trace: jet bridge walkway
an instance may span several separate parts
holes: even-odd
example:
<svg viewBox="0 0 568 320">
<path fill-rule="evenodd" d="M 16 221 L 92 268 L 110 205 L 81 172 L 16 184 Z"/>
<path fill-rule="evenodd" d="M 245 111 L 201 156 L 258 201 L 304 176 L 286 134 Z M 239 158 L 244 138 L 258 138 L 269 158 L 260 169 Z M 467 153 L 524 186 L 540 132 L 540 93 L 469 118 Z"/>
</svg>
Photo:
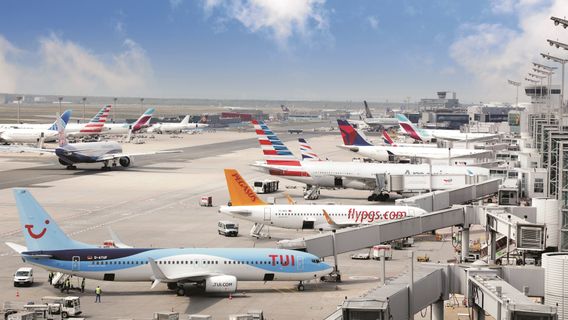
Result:
<svg viewBox="0 0 568 320">
<path fill-rule="evenodd" d="M 427 210 L 438 210 L 421 216 L 360 227 L 343 229 L 336 232 L 317 235 L 310 237 L 291 240 L 280 240 L 277 247 L 290 249 L 303 250 L 321 257 L 325 257 L 369 247 L 374 245 L 412 236 L 439 229 L 454 226 L 468 226 L 476 221 L 476 215 L 472 207 L 450 207 L 455 204 L 471 203 L 497 193 L 501 179 L 492 179 L 480 183 L 451 190 L 429 193 L 404 200 L 410 201 L 409 205 L 415 204 Z"/>
</svg>

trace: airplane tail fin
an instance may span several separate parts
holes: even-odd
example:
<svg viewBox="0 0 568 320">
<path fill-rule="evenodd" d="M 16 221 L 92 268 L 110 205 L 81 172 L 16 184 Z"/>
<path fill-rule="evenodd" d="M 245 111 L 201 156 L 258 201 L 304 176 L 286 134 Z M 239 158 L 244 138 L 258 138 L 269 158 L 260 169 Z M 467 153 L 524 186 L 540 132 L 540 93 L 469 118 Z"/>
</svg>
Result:
<svg viewBox="0 0 568 320">
<path fill-rule="evenodd" d="M 186 125 L 190 123 L 189 122 L 190 116 L 188 115 L 186 115 L 181 122 L 182 125 Z"/>
<path fill-rule="evenodd" d="M 340 131 L 345 146 L 372 146 L 372 144 L 368 142 L 364 136 L 347 121 L 339 119 L 337 120 Z"/>
<path fill-rule="evenodd" d="M 364 101 L 365 112 L 366 118 L 373 118 L 373 116 L 371 112 L 369 107 L 368 106 L 367 101 Z"/>
<path fill-rule="evenodd" d="M 253 124 L 262 150 L 267 163 L 270 164 L 301 166 L 298 160 L 288 148 L 269 128 L 265 123 L 261 121 L 253 120 L 252 123 Z"/>
<path fill-rule="evenodd" d="M 149 126 L 152 116 L 155 111 L 155 109 L 153 108 L 149 108 L 142 114 L 132 126 L 131 132 L 133 133 L 140 130 L 141 129 Z"/>
<path fill-rule="evenodd" d="M 55 250 L 68 249 L 91 248 L 96 246 L 83 243 L 73 240 L 66 235 L 52 218 L 35 199 L 27 189 L 21 188 L 14 188 L 13 191 L 26 244 L 28 251 L 34 251 Z"/>
<path fill-rule="evenodd" d="M 302 157 L 302 160 L 310 160 L 321 161 L 322 159 L 314 152 L 312 148 L 304 138 L 299 138 L 298 140 L 300 145 L 300 149 Z"/>
<path fill-rule="evenodd" d="M 232 206 L 244 206 L 263 205 L 267 203 L 260 199 L 254 191 L 235 169 L 224 169 L 228 189 L 230 195 L 230 199 Z"/>
<path fill-rule="evenodd" d="M 57 114 L 55 125 L 56 125 L 56 129 L 58 133 L 58 143 L 60 147 L 64 146 L 68 143 L 67 140 L 65 132 L 66 122 L 58 115 Z"/>
<path fill-rule="evenodd" d="M 290 110 L 287 106 L 283 105 L 281 105 L 281 108 L 283 112 L 288 113 L 290 112 Z"/>
<path fill-rule="evenodd" d="M 96 123 L 97 124 L 102 123 L 104 124 L 106 122 L 109 115 L 111 109 L 111 105 L 107 105 L 99 110 L 95 116 L 88 122 L 92 124 Z"/>
<path fill-rule="evenodd" d="M 425 132 L 421 129 L 416 127 L 405 115 L 401 114 L 396 114 L 396 118 L 398 121 L 399 125 L 403 132 L 414 139 L 418 141 L 424 141 L 428 140 L 428 136 L 426 132 Z"/>
<path fill-rule="evenodd" d="M 72 112 L 71 108 L 63 112 L 60 117 L 66 125 L 69 122 Z M 57 119 L 49 128 L 49 130 L 57 131 L 57 125 L 56 127 Z M 59 118 L 59 115 L 58 116 Z"/>
<path fill-rule="evenodd" d="M 383 140 L 386 145 L 389 145 L 394 147 L 397 146 L 396 144 L 390 136 L 387 131 L 388 130 L 383 130 L 382 134 L 383 136 Z"/>
</svg>

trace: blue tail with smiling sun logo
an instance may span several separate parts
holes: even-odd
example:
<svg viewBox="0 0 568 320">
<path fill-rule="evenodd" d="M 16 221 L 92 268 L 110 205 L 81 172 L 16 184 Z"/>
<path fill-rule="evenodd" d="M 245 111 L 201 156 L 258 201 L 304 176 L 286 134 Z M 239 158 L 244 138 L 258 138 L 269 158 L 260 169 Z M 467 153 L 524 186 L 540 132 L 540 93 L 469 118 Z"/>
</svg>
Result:
<svg viewBox="0 0 568 320">
<path fill-rule="evenodd" d="M 41 206 L 35 199 L 27 189 L 19 188 L 14 188 L 13 193 L 15 198 L 23 233 L 27 247 L 27 251 L 57 250 L 68 249 L 93 248 L 95 246 L 79 242 L 71 239 L 62 231 L 58 225 L 46 211 Z"/>
</svg>

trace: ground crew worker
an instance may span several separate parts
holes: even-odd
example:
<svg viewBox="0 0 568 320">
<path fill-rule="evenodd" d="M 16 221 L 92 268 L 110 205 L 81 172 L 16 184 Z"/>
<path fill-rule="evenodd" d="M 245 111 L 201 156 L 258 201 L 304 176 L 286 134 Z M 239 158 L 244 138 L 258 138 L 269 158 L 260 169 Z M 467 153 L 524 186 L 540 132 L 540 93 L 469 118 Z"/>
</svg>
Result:
<svg viewBox="0 0 568 320">
<path fill-rule="evenodd" d="M 65 281 L 65 289 L 67 294 L 69 293 L 70 285 L 70 280 L 68 277 Z"/>
<path fill-rule="evenodd" d="M 100 298 L 102 291 L 100 287 L 101 286 L 97 286 L 97 289 L 96 287 L 95 292 L 96 296 L 95 303 L 101 303 L 101 299 Z"/>
<path fill-rule="evenodd" d="M 48 276 L 48 280 L 50 285 L 52 284 L 53 274 L 53 272 L 50 272 Z"/>
<path fill-rule="evenodd" d="M 81 292 L 84 293 L 85 283 L 85 278 L 83 278 L 81 284 Z"/>
</svg>

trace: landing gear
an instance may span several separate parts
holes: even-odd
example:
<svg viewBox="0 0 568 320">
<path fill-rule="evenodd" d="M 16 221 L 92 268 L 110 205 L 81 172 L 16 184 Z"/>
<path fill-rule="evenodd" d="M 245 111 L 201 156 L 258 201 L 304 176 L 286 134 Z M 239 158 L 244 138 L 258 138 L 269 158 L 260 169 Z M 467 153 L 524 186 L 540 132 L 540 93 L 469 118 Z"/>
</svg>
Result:
<svg viewBox="0 0 568 320">
<path fill-rule="evenodd" d="M 320 194 L 320 187 L 318 186 L 308 185 L 307 184 L 306 189 L 304 192 L 304 199 L 307 200 L 316 200 L 319 198 Z"/>
<path fill-rule="evenodd" d="M 77 168 L 76 166 L 72 165 L 67 165 L 66 168 L 68 170 L 76 170 Z"/>
<path fill-rule="evenodd" d="M 100 169 L 103 170 L 110 170 L 111 168 L 109 166 L 109 162 L 108 160 L 103 162 L 104 164 L 102 168 Z"/>
<path fill-rule="evenodd" d="M 168 289 L 171 290 L 175 290 L 179 287 L 178 286 L 175 282 L 168 282 L 167 285 Z"/>
<path fill-rule="evenodd" d="M 178 286 L 176 290 L 177 297 L 178 296 L 185 296 L 185 294 L 186 292 L 184 287 L 182 286 Z"/>
<path fill-rule="evenodd" d="M 297 290 L 301 292 L 305 290 L 305 288 L 302 281 L 301 280 L 297 287 Z"/>
</svg>

